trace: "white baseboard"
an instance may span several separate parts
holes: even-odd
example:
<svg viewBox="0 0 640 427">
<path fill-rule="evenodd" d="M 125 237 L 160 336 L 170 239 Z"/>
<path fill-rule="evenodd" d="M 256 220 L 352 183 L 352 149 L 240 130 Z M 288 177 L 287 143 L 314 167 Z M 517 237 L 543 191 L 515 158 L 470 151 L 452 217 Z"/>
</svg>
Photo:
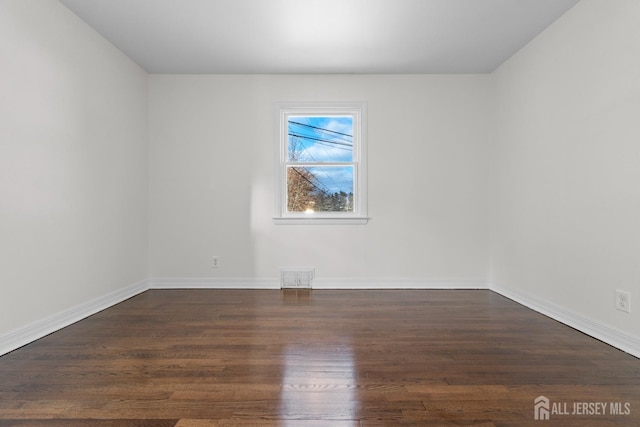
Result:
<svg viewBox="0 0 640 427">
<path fill-rule="evenodd" d="M 435 279 L 391 278 L 386 279 L 374 278 L 324 278 L 313 280 L 313 289 L 448 289 L 488 289 L 487 281 L 479 280 L 457 280 Z M 149 288 L 154 289 L 280 289 L 280 282 L 278 278 L 176 278 L 156 278 L 149 280 Z"/>
<path fill-rule="evenodd" d="M 505 288 L 496 284 L 490 284 L 490 289 L 495 292 L 501 295 L 573 328 L 608 344 L 634 356 L 640 358 L 640 341 L 636 338 L 621 332 L 601 323 L 569 311 L 550 302 L 520 291 Z"/>
<path fill-rule="evenodd" d="M 148 285 L 146 280 L 131 285 L 103 296 L 56 314 L 44 319 L 37 321 L 2 336 L 0 336 L 0 356 L 23 346 L 105 309 L 110 307 L 147 290 Z"/>
<path fill-rule="evenodd" d="M 490 284 L 482 280 L 448 280 L 401 278 L 380 279 L 350 278 L 328 278 L 314 280 L 313 289 L 489 289 L 505 297 L 611 345 L 640 359 L 640 340 L 600 323 L 568 311 L 550 302 L 519 291 L 502 287 L 496 284 Z M 0 356 L 16 349 L 145 291 L 149 289 L 280 289 L 280 281 L 276 278 L 265 279 L 253 278 L 156 278 L 142 281 L 31 324 L 0 337 Z"/>
<path fill-rule="evenodd" d="M 276 278 L 271 279 L 249 278 L 153 278 L 148 280 L 150 289 L 280 289 L 280 281 Z"/>
<path fill-rule="evenodd" d="M 278 278 L 151 278 L 126 287 L 49 317 L 35 322 L 0 336 L 0 356 L 23 346 L 125 300 L 149 289 L 280 289 L 280 282 Z M 440 280 L 401 278 L 391 279 L 378 279 L 329 278 L 314 280 L 314 289 L 487 289 L 486 282 L 479 280 Z"/>
<path fill-rule="evenodd" d="M 442 279 L 393 278 L 327 278 L 325 279 L 314 279 L 313 286 L 314 289 L 488 289 L 487 281 L 471 279 L 456 280 Z"/>
</svg>

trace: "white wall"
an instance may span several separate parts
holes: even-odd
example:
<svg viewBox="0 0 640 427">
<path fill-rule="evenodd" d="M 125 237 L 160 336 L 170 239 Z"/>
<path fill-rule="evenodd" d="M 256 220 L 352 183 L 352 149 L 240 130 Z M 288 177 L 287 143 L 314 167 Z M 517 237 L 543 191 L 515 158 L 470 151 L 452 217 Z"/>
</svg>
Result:
<svg viewBox="0 0 640 427">
<path fill-rule="evenodd" d="M 396 278 L 451 281 L 469 279 L 484 282 L 488 279 L 488 205 L 487 134 L 489 127 L 488 76 L 282 75 L 151 75 L 149 88 L 150 170 L 150 277 L 193 277 L 277 278 L 280 266 L 315 266 L 317 279 Z M 369 214 L 371 221 L 366 225 L 274 225 L 274 101 L 332 101 L 359 100 L 368 102 Z M 211 270 L 211 255 L 222 256 L 222 268 Z"/>
<path fill-rule="evenodd" d="M 58 2 L 33 0 L 1 0 L 0 5 L 0 335 L 56 314 L 144 279 L 147 275 L 147 191 L 146 74 L 132 62 Z"/>
<path fill-rule="evenodd" d="M 493 74 L 496 103 L 496 136 L 493 151 L 493 279 L 501 286 L 552 304 L 568 312 L 640 339 L 640 3 L 636 0 L 583 0 Z M 632 292 L 632 314 L 614 310 L 614 293 L 617 288 Z"/>
<path fill-rule="evenodd" d="M 640 3 L 635 0 L 584 0 L 490 76 L 280 75 L 190 76 L 148 75 L 56 1 L 2 0 L 0 8 L 0 335 L 148 278 L 276 278 L 280 266 L 316 266 L 318 278 L 326 282 L 367 278 L 486 282 L 490 278 L 509 292 L 516 292 L 640 339 L 640 226 L 640 119 Z M 369 224 L 361 226 L 277 226 L 273 224 L 274 131 L 273 105 L 274 101 L 364 100 L 369 104 Z M 615 288 L 632 291 L 632 315 L 613 310 L 613 296 Z M 211 255 L 223 256 L 221 269 L 210 269 Z"/>
</svg>

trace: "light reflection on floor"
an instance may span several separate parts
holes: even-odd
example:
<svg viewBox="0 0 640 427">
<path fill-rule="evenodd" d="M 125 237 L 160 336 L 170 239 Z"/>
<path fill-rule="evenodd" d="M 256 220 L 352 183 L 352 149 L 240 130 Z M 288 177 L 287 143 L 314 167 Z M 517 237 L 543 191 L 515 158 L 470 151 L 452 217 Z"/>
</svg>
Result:
<svg viewBox="0 0 640 427">
<path fill-rule="evenodd" d="M 311 420 L 357 420 L 357 408 L 358 404 L 356 382 L 356 375 L 353 352 L 349 342 L 339 342 L 340 336 L 331 336 L 320 346 L 316 340 L 313 346 L 307 346 L 303 344 L 294 344 L 286 346 L 283 356 L 284 367 L 280 403 L 280 417 L 284 420 L 282 426 L 297 426 L 300 419 Z"/>
</svg>

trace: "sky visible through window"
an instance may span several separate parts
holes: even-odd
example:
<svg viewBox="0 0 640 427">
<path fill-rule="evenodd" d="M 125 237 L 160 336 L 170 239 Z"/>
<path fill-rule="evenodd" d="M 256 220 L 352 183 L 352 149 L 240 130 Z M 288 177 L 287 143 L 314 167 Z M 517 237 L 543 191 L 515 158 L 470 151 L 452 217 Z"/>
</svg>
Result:
<svg viewBox="0 0 640 427">
<path fill-rule="evenodd" d="M 288 122 L 288 162 L 320 163 L 319 165 L 305 168 L 314 176 L 313 183 L 319 191 L 331 194 L 343 192 L 349 194 L 353 192 L 353 182 L 354 174 L 353 167 L 349 163 L 353 161 L 353 118 L 349 116 L 322 117 L 314 116 L 290 116 Z M 334 163 L 323 167 L 321 163 Z M 335 163 L 346 163 L 343 167 Z"/>
<path fill-rule="evenodd" d="M 353 121 L 353 116 L 331 116 L 293 115 L 288 117 L 287 186 L 287 211 L 292 212 L 300 212 L 311 213 L 320 211 L 329 212 L 354 212 L 354 182 Z"/>
</svg>

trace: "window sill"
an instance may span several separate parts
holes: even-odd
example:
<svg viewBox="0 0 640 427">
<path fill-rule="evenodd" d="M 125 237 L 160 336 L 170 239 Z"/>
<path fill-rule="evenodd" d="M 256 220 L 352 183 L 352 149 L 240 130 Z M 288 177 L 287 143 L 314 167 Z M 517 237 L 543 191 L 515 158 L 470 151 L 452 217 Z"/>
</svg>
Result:
<svg viewBox="0 0 640 427">
<path fill-rule="evenodd" d="M 319 217 L 315 218 L 307 217 L 278 217 L 273 218 L 275 225 L 362 225 L 367 224 L 369 217 L 338 217 L 334 218 L 328 217 L 321 218 Z"/>
</svg>

